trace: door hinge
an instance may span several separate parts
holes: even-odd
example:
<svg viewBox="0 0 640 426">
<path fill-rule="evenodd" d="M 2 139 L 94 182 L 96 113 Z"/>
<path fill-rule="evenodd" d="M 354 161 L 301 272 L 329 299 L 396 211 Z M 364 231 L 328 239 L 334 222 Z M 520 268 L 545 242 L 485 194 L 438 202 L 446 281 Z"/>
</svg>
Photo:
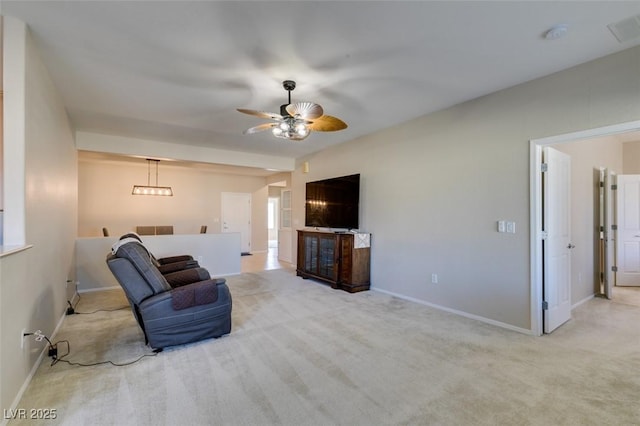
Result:
<svg viewBox="0 0 640 426">
<path fill-rule="evenodd" d="M 618 267 L 616 266 L 612 266 L 611 270 L 613 271 L 611 272 L 616 272 L 618 271 Z"/>
<path fill-rule="evenodd" d="M 541 163 L 541 172 L 543 172 L 543 173 L 548 171 L 548 164 L 546 163 Z"/>
<path fill-rule="evenodd" d="M 542 304 L 542 309 L 544 310 L 548 310 L 548 303 L 547 301 L 543 301 Z"/>
<path fill-rule="evenodd" d="M 612 184 L 611 186 L 611 190 L 616 190 L 618 189 L 618 185 L 616 184 Z"/>
<path fill-rule="evenodd" d="M 618 228 L 618 226 L 616 225 L 611 225 L 611 229 L 613 230 L 617 230 Z"/>
<path fill-rule="evenodd" d="M 540 236 L 541 240 L 546 240 L 548 237 L 548 232 L 546 231 L 541 231 Z"/>
<path fill-rule="evenodd" d="M 600 188 L 604 187 L 604 182 L 602 181 L 599 182 L 599 187 L 602 187 Z"/>
</svg>

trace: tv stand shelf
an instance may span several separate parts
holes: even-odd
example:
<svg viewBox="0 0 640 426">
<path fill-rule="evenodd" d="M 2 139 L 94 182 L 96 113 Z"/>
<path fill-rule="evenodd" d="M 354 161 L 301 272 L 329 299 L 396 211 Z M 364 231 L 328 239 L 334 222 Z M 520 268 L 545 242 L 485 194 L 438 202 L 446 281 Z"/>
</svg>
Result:
<svg viewBox="0 0 640 426">
<path fill-rule="evenodd" d="M 342 289 L 351 293 L 370 289 L 370 234 L 339 233 L 304 230 L 298 230 L 297 275 L 305 278 L 313 278 L 330 284 L 332 288 Z"/>
</svg>

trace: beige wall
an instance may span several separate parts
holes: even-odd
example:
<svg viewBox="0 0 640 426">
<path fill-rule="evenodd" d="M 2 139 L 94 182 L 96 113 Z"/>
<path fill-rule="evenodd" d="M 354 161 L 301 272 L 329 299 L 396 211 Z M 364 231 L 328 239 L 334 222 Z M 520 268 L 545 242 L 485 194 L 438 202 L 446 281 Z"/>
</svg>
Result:
<svg viewBox="0 0 640 426">
<path fill-rule="evenodd" d="M 294 227 L 304 227 L 304 184 L 308 181 L 353 173 L 361 173 L 361 228 L 372 233 L 372 287 L 523 330 L 531 330 L 530 293 L 529 183 L 529 140 L 640 119 L 640 48 L 634 48 L 540 79 L 489 95 L 323 151 L 309 158 L 310 174 L 303 174 L 299 167 L 293 174 Z M 516 234 L 496 233 L 496 220 L 516 221 Z M 431 273 L 439 274 L 439 284 L 431 284 Z"/>
<path fill-rule="evenodd" d="M 73 295 L 74 285 L 67 286 L 67 279 L 74 281 L 74 248 L 77 225 L 77 160 L 72 130 L 62 102 L 40 59 L 38 51 L 24 24 L 16 19 L 4 17 L 5 108 L 18 120 L 5 120 L 5 161 L 12 164 L 11 170 L 24 170 L 23 174 L 7 175 L 9 184 L 5 187 L 5 210 L 24 228 L 25 241 L 33 248 L 0 259 L 0 406 L 6 409 L 10 408 L 44 347 L 43 342 L 35 342 L 32 337 L 25 339 L 25 348 L 21 350 L 18 338 L 23 329 L 31 331 L 40 330 L 50 337 L 64 314 L 67 300 Z M 6 191 L 9 186 L 25 187 L 24 193 L 12 199 L 16 191 Z M 10 126 L 21 126 L 25 128 L 6 132 Z M 22 167 L 14 168 L 16 162 L 21 162 Z M 11 234 L 21 237 L 19 232 Z"/>
<path fill-rule="evenodd" d="M 267 208 L 268 188 L 264 177 L 259 177 L 212 173 L 205 170 L 174 166 L 167 162 L 159 163 L 159 184 L 171 186 L 174 192 L 174 197 L 133 196 L 131 192 L 133 184 L 147 184 L 147 163 L 142 159 L 139 164 L 128 162 L 85 160 L 79 160 L 78 208 L 78 237 L 102 236 L 102 227 L 107 227 L 112 237 L 136 230 L 137 225 L 173 225 L 175 234 L 192 234 L 199 233 L 201 225 L 207 225 L 209 233 L 221 233 L 221 192 L 251 193 L 252 197 L 252 216 L 251 243 L 252 251 L 267 251 Z M 155 173 L 152 169 L 152 183 L 155 183 Z"/>
<path fill-rule="evenodd" d="M 614 137 L 604 137 L 555 145 L 554 148 L 567 154 L 571 157 L 571 230 L 572 242 L 576 247 L 571 251 L 572 291 L 571 300 L 574 305 L 600 292 L 599 263 L 599 170 L 603 167 L 615 172 L 622 170 L 623 166 L 623 144 Z"/>
<path fill-rule="evenodd" d="M 623 144 L 623 155 L 624 159 L 623 162 L 622 173 L 627 174 L 640 174 L 640 141 L 635 142 L 628 142 Z"/>
</svg>

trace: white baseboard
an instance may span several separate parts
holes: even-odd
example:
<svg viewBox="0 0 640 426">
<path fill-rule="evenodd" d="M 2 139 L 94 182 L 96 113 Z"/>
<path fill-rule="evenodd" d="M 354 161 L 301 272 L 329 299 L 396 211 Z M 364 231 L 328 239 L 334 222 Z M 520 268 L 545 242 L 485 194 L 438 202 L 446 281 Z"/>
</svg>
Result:
<svg viewBox="0 0 640 426">
<path fill-rule="evenodd" d="M 78 290 L 78 293 L 85 293 L 98 292 L 111 290 L 120 289 L 122 288 L 119 286 L 112 286 L 110 287 L 101 287 L 97 288 L 81 289 Z"/>
<path fill-rule="evenodd" d="M 593 294 L 583 299 L 572 305 L 571 310 L 575 309 L 581 305 L 589 301 L 595 297 L 595 294 Z"/>
<path fill-rule="evenodd" d="M 383 293 L 399 298 L 434 308 L 440 310 L 478 321 L 524 334 L 531 335 L 536 335 L 532 330 L 514 326 L 510 324 L 505 323 L 480 316 L 461 311 L 435 304 L 411 297 L 381 289 L 372 287 L 371 290 L 377 291 Z"/>
</svg>

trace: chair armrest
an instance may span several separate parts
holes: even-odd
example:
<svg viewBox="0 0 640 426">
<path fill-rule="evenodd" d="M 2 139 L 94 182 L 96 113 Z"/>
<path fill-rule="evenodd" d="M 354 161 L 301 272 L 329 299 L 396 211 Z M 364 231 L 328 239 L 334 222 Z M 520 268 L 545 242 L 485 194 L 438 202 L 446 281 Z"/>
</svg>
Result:
<svg viewBox="0 0 640 426">
<path fill-rule="evenodd" d="M 194 306 L 211 304 L 217 301 L 218 295 L 216 282 L 213 280 L 207 280 L 176 288 L 170 291 L 172 296 L 172 306 L 175 311 L 186 309 Z"/>
<path fill-rule="evenodd" d="M 164 275 L 174 272 L 194 268 L 198 268 L 199 266 L 198 262 L 194 260 L 188 260 L 186 261 L 180 261 L 166 264 L 162 264 L 158 266 L 158 270 Z"/>
<path fill-rule="evenodd" d="M 179 287 L 198 282 L 208 280 L 211 278 L 209 272 L 204 268 L 192 268 L 170 273 L 164 275 L 164 277 L 172 288 Z"/>
<path fill-rule="evenodd" d="M 173 297 L 172 293 L 177 290 L 187 288 L 199 283 L 194 283 L 183 287 L 152 296 L 146 299 L 138 306 L 145 323 L 157 321 L 168 321 L 169 318 L 176 315 L 196 315 L 198 311 L 205 306 L 199 305 L 195 305 L 186 309 L 178 310 L 174 309 L 172 301 Z M 210 306 L 226 305 L 231 303 L 231 296 L 224 277 L 215 279 L 209 280 L 203 282 L 211 282 L 215 283 L 217 290 L 217 298 L 216 302 L 212 302 Z"/>
<path fill-rule="evenodd" d="M 190 260 L 194 260 L 192 256 L 190 255 L 180 255 L 178 256 L 173 256 L 157 259 L 160 264 L 163 265 L 171 263 L 188 261 Z"/>
</svg>

